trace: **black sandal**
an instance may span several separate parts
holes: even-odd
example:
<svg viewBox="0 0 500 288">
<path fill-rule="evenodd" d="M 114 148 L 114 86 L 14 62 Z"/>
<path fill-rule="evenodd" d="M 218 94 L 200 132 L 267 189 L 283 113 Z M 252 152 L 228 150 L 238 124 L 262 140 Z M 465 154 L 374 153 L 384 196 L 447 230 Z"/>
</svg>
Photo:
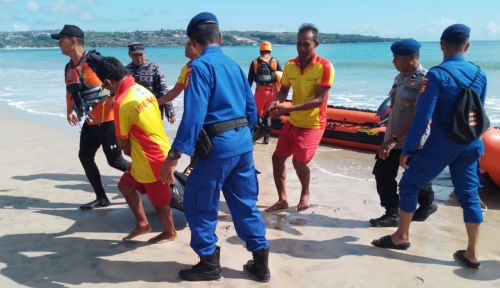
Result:
<svg viewBox="0 0 500 288">
<path fill-rule="evenodd" d="M 387 249 L 406 250 L 410 247 L 411 244 L 409 243 L 394 244 L 389 234 L 380 238 L 372 241 L 371 244 L 377 247 Z"/>
<path fill-rule="evenodd" d="M 465 257 L 465 250 L 459 250 L 454 253 L 454 257 L 460 262 L 468 268 L 477 269 L 480 267 L 480 262 L 475 262 L 477 263 L 472 262 Z"/>
</svg>

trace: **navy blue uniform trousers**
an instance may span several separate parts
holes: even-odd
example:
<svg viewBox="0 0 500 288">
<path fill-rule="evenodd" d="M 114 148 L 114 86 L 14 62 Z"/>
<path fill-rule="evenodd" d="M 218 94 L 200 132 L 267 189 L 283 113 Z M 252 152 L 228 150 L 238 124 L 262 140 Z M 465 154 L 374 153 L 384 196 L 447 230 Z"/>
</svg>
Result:
<svg viewBox="0 0 500 288">
<path fill-rule="evenodd" d="M 193 170 L 188 178 L 183 204 L 186 218 L 191 230 L 191 247 L 200 256 L 214 254 L 218 238 L 215 232 L 218 221 L 218 215 L 221 189 L 231 214 L 237 234 L 245 243 L 248 251 L 253 252 L 270 247 L 265 237 L 266 227 L 261 214 L 256 205 L 258 190 L 258 185 L 255 170 L 252 151 L 231 157 L 219 159 L 217 153 L 212 153 L 205 159 L 199 159 L 196 163 Z"/>
</svg>

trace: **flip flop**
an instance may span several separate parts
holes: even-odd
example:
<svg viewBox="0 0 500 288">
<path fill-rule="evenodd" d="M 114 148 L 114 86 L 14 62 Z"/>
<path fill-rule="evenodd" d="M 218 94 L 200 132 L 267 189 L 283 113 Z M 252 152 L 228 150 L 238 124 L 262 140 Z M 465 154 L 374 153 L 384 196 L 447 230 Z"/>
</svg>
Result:
<svg viewBox="0 0 500 288">
<path fill-rule="evenodd" d="M 465 250 L 459 250 L 454 253 L 454 257 L 467 267 L 470 268 L 474 269 L 478 269 L 480 267 L 480 263 L 479 262 L 473 263 L 475 262 L 472 262 L 465 257 Z"/>
<path fill-rule="evenodd" d="M 411 244 L 409 243 L 394 244 L 391 239 L 390 235 L 388 235 L 372 241 L 371 244 L 377 247 L 387 249 L 406 250 L 410 247 Z"/>
</svg>

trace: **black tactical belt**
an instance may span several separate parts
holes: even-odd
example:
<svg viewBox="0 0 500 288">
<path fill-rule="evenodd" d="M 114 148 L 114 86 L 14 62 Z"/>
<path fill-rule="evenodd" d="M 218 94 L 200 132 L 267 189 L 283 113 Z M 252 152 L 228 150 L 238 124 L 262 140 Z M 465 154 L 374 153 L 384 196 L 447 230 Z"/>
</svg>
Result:
<svg viewBox="0 0 500 288">
<path fill-rule="evenodd" d="M 210 138 L 212 138 L 221 134 L 227 131 L 238 128 L 249 125 L 246 117 L 242 118 L 240 118 L 221 122 L 210 124 L 204 125 L 203 127 Z"/>
</svg>

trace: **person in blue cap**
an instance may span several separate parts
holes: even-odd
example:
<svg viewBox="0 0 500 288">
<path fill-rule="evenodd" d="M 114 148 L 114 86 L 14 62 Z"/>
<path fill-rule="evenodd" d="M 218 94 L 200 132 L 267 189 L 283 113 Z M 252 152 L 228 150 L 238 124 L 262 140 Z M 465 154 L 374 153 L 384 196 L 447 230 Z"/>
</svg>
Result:
<svg viewBox="0 0 500 288">
<path fill-rule="evenodd" d="M 400 211 L 400 219 L 398 228 L 396 232 L 373 241 L 373 245 L 383 248 L 407 250 L 410 246 L 409 232 L 411 220 L 417 204 L 418 190 L 437 175 L 448 165 L 455 193 L 463 211 L 463 215 L 468 238 L 467 249 L 455 251 L 454 257 L 467 267 L 472 268 L 479 268 L 480 264 L 478 260 L 477 243 L 479 236 L 479 226 L 483 219 L 478 192 L 479 182 L 477 171 L 479 158 L 484 152 L 482 140 L 478 138 L 467 144 L 458 144 L 447 135 L 451 130 L 454 110 L 462 87 L 470 87 L 480 98 L 484 105 L 487 83 L 486 75 L 479 67 L 465 60 L 464 55 L 469 48 L 470 28 L 462 24 L 454 24 L 445 29 L 441 37 L 441 46 L 444 61 L 438 66 L 430 70 L 426 77 L 428 82 L 417 104 L 416 115 L 407 135 L 400 161 L 400 165 L 406 169 L 399 184 L 400 199 L 399 203 Z M 408 159 L 414 153 L 421 138 L 430 120 L 432 120 L 430 135 L 422 149 L 408 165 Z"/>
<path fill-rule="evenodd" d="M 251 131 L 256 125 L 257 115 L 255 102 L 245 74 L 239 65 L 222 53 L 220 46 L 222 38 L 216 17 L 213 13 L 203 12 L 192 18 L 187 28 L 187 36 L 200 56 L 192 61 L 185 79 L 184 113 L 174 141 L 161 170 L 161 179 L 168 183 L 173 183 L 173 175 L 181 154 L 191 155 L 195 152 L 199 158 L 187 181 L 183 204 L 186 218 L 191 231 L 191 246 L 200 258 L 200 262 L 189 269 L 184 269 L 179 272 L 180 278 L 189 281 L 217 280 L 222 277 L 220 262 L 220 247 L 216 245 L 218 239 L 215 233 L 218 217 L 220 194 L 221 189 L 231 214 L 237 234 L 246 244 L 247 250 L 253 253 L 253 258 L 243 267 L 257 277 L 257 281 L 266 282 L 270 280 L 270 274 L 268 266 L 269 244 L 265 237 L 266 227 L 261 214 L 256 206 L 258 187 L 253 157 L 253 144 Z M 210 139 L 212 150 L 195 148 L 198 136 L 207 134 Z M 208 148 L 207 138 L 200 137 L 200 141 Z"/>
<path fill-rule="evenodd" d="M 372 227 L 397 227 L 399 221 L 397 183 L 396 179 L 399 169 L 399 160 L 405 138 L 415 114 L 416 104 L 420 94 L 424 78 L 427 71 L 421 64 L 419 58 L 420 43 L 413 39 L 403 39 L 393 43 L 391 49 L 393 56 L 393 64 L 400 73 L 395 78 L 392 88 L 389 93 L 391 101 L 391 108 L 383 144 L 379 148 L 373 170 L 375 177 L 377 191 L 380 197 L 380 205 L 385 208 L 385 213 L 379 218 L 369 219 Z M 413 221 L 424 221 L 438 209 L 434 202 L 434 194 L 430 182 L 419 191 L 419 206 L 413 217 Z M 429 133 L 427 128 L 417 148 L 421 148 Z"/>
</svg>

